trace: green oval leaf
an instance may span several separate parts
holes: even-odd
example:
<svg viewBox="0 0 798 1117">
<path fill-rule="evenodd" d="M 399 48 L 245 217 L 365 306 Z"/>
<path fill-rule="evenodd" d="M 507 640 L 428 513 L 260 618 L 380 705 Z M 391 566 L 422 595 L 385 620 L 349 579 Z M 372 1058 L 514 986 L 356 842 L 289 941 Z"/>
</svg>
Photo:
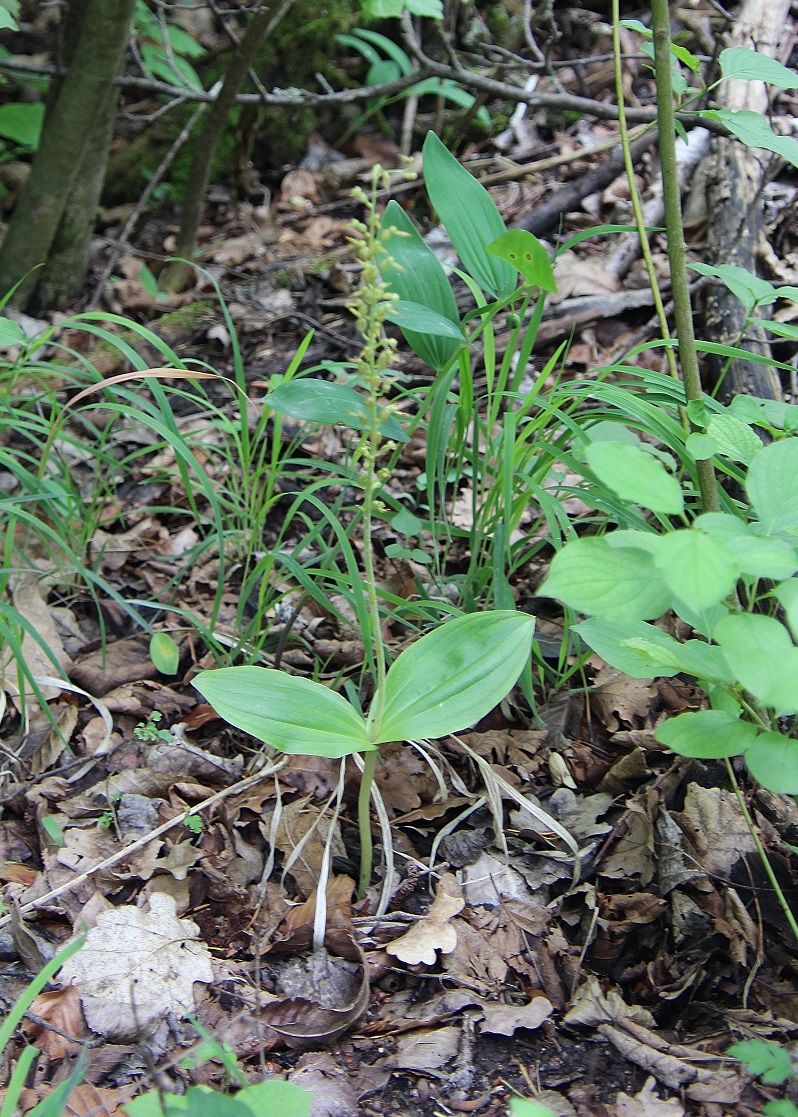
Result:
<svg viewBox="0 0 798 1117">
<path fill-rule="evenodd" d="M 753 745 L 745 751 L 746 764 L 752 776 L 764 787 L 775 794 L 798 795 L 798 741 L 788 738 L 777 732 L 767 732 L 759 735 Z"/>
<path fill-rule="evenodd" d="M 785 626 L 775 619 L 761 615 L 739 614 L 728 616 L 717 623 L 714 634 L 738 682 L 764 705 L 780 714 L 798 714 L 798 652 Z"/>
<path fill-rule="evenodd" d="M 425 243 L 406 214 L 395 200 L 391 200 L 386 207 L 381 224 L 385 238 L 384 242 L 388 256 L 381 257 L 380 266 L 384 279 L 402 300 L 423 304 L 453 324 L 460 332 L 460 318 L 456 302 L 448 279 L 441 264 Z M 452 358 L 462 345 L 462 335 L 458 338 L 424 334 L 402 326 L 402 331 L 408 344 L 423 361 L 436 371 L 440 371 Z"/>
<path fill-rule="evenodd" d="M 733 78 L 748 81 L 761 81 L 774 85 L 783 90 L 798 89 L 798 75 L 774 59 L 760 52 L 742 47 L 722 49 L 719 58 L 720 69 L 724 79 Z"/>
<path fill-rule="evenodd" d="M 200 672 L 192 683 L 222 718 L 238 728 L 284 752 L 339 758 L 353 753 L 372 750 L 374 746 L 369 743 L 363 718 L 342 696 L 315 682 L 271 669 L 243 666 Z"/>
<path fill-rule="evenodd" d="M 751 464 L 746 483 L 746 490 L 761 525 L 762 534 L 774 536 L 794 545 L 798 542 L 798 439 L 788 438 L 763 448 Z"/>
<path fill-rule="evenodd" d="M 683 510 L 684 504 L 682 492 L 678 482 L 661 463 L 640 447 L 623 442 L 596 441 L 588 445 L 584 452 L 587 463 L 603 483 L 624 500 L 631 501 L 653 511 L 665 514 L 680 514 Z"/>
<path fill-rule="evenodd" d="M 717 759 L 735 756 L 746 751 L 755 742 L 758 732 L 755 725 L 740 720 L 729 713 L 719 710 L 704 710 L 694 713 L 685 713 L 669 719 L 658 726 L 655 732 L 656 740 L 666 745 L 678 754 L 703 759 Z"/>
<path fill-rule="evenodd" d="M 462 345 L 464 341 L 459 324 L 454 323 L 428 306 L 418 302 L 401 299 L 392 305 L 385 318 L 406 331 L 454 339 Z"/>
<path fill-rule="evenodd" d="M 11 103 L 0 106 L 0 135 L 22 146 L 35 148 L 39 141 L 44 118 L 45 106 L 41 103 Z"/>
<path fill-rule="evenodd" d="M 727 664 L 720 649 L 698 640 L 690 640 L 682 644 L 656 626 L 640 621 L 614 621 L 597 618 L 591 618 L 575 626 L 576 632 L 605 662 L 633 678 L 671 677 L 679 673 L 689 674 L 708 682 L 719 684 L 730 684 L 733 680 Z"/>
<path fill-rule="evenodd" d="M 732 592 L 741 574 L 741 570 L 730 548 L 722 541 L 698 531 L 684 528 L 659 537 L 654 557 L 663 578 L 675 597 L 693 610 L 699 613 L 718 604 Z"/>
<path fill-rule="evenodd" d="M 657 619 L 671 606 L 671 595 L 651 555 L 641 548 L 614 547 L 604 538 L 586 538 L 569 542 L 553 559 L 548 577 L 538 591 L 541 596 L 556 598 L 577 611 L 616 620 L 636 620 Z"/>
<path fill-rule="evenodd" d="M 512 229 L 504 232 L 497 239 L 487 246 L 486 251 L 506 261 L 519 272 L 529 285 L 548 292 L 556 292 L 557 288 L 549 255 L 542 243 L 532 234 L 526 230 Z"/>
<path fill-rule="evenodd" d="M 149 648 L 150 657 L 157 670 L 163 674 L 172 675 L 177 673 L 180 653 L 179 648 L 175 641 L 166 632 L 155 632 L 151 638 Z"/>
<path fill-rule="evenodd" d="M 535 623 L 535 617 L 509 610 L 465 615 L 446 623 L 402 652 L 388 672 L 381 723 L 373 729 L 375 743 L 428 737 L 436 738 L 465 729 L 487 715 L 507 694 L 516 682 L 529 658 Z"/>
<path fill-rule="evenodd" d="M 279 412 L 300 420 L 324 424 L 339 424 L 355 430 L 368 430 L 368 422 L 365 399 L 356 391 L 349 387 L 310 377 L 300 377 L 280 384 L 265 397 L 266 404 Z M 390 417 L 381 424 L 380 431 L 384 436 L 399 442 L 407 442 L 408 438 L 395 415 Z"/>
</svg>

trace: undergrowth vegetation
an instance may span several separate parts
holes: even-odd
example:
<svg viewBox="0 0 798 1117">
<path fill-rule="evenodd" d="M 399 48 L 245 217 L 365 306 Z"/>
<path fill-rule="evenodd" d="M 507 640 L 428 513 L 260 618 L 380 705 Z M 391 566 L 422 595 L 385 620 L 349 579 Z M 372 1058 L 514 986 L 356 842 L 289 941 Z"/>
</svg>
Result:
<svg viewBox="0 0 798 1117">
<path fill-rule="evenodd" d="M 532 234 L 507 230 L 490 196 L 430 132 L 424 146 L 424 184 L 456 250 L 473 306 L 462 314 L 445 271 L 396 202 L 378 212 L 379 173 L 369 194 L 360 193 L 365 221 L 352 227 L 364 269 L 352 306 L 364 346 L 352 365 L 305 367 L 310 334 L 256 406 L 248 401 L 245 370 L 228 314 L 235 369 L 222 404 L 215 371 L 187 363 L 150 330 L 106 314 L 80 314 L 30 341 L 5 330 L 19 350 L 0 370 L 0 465 L 17 484 L 0 502 L 4 554 L 0 590 L 4 678 L 26 702 L 39 701 L 63 668 L 47 637 L 14 607 L 14 593 L 30 577 L 66 602 L 93 603 L 102 641 L 109 601 L 153 641 L 155 665 L 177 672 L 177 647 L 189 635 L 216 664 L 193 679 L 197 688 L 228 722 L 283 752 L 343 758 L 336 806 L 340 810 L 344 758 L 354 754 L 363 773 L 360 793 L 361 895 L 372 886 L 372 794 L 382 833 L 382 914 L 391 895 L 391 834 L 372 780 L 380 745 L 455 734 L 486 716 L 518 682 L 532 715 L 541 699 L 579 672 L 591 652 L 635 679 L 689 675 L 707 694 L 707 708 L 663 721 L 656 739 L 680 755 L 723 761 L 747 818 L 734 757 L 743 756 L 750 775 L 774 792 L 798 795 L 798 439 L 798 407 L 749 398 L 727 404 L 686 391 L 682 379 L 644 368 L 637 358 L 663 347 L 681 356 L 683 339 L 659 339 L 578 380 L 565 378 L 566 344 L 536 370 L 533 357 L 546 294 L 555 291 L 550 255 Z M 159 495 L 138 513 L 166 513 L 189 533 L 185 551 L 162 560 L 163 581 L 153 595 L 124 596 L 105 572 L 115 529 L 127 530 L 121 490 L 132 471 L 146 475 Z M 359 630 L 366 657 L 359 670 L 329 680 L 320 661 L 312 679 L 282 670 L 273 620 L 291 623 L 305 597 Z M 517 572 L 545 559 L 551 565 L 536 594 L 563 604 L 567 621 L 556 653 L 533 639 L 535 620 L 513 594 Z M 767 303 L 797 295 L 733 268 L 696 265 L 740 295 L 751 318 Z M 233 1067 L 238 1115 L 279 1104 L 283 1113 L 306 1113 L 305 1099 L 272 1083 L 252 1088 Z M 387 555 L 416 563 L 413 594 L 398 595 L 377 576 L 375 534 L 388 524 L 397 540 Z M 90 335 L 120 350 L 132 370 L 104 381 L 63 336 Z M 399 496 L 389 484 L 404 445 L 417 434 L 425 444 L 424 488 Z M 410 387 L 391 371 L 396 344 L 385 335 L 392 323 L 435 375 L 426 387 Z M 155 1093 L 131 1103 L 130 1117 L 206 1112 L 206 1091 L 178 1097 Z M 309 431 L 332 423 L 349 431 L 344 457 L 310 463 L 301 449 Z M 188 610 L 178 594 L 188 571 L 203 560 L 212 566 L 215 589 L 204 612 Z M 725 72 L 786 81 L 750 51 L 721 60 Z M 797 939 L 798 926 L 751 823 L 765 869 Z M 451 521 L 452 491 L 468 493 L 469 527 Z M 768 137 L 723 118 L 741 139 L 761 145 Z M 585 238 L 624 230 L 605 225 L 558 246 L 558 255 Z M 120 458 L 120 430 L 147 433 Z M 455 576 L 448 571 L 455 544 L 469 556 Z M 577 529 L 564 504 L 573 496 L 583 503 Z M 399 647 L 384 638 L 388 620 L 404 634 Z M 510 326 L 503 352 L 496 337 L 499 320 Z M 19 1063 L 11 1089 L 20 1086 L 31 1060 Z M 726 346 L 722 355 L 756 359 L 740 347 Z M 324 939 L 323 898 L 313 933 Z M 60 357 L 38 358 L 43 346 L 60 347 Z M 157 368 L 140 354 L 146 347 L 158 353 Z M 128 343 L 112 331 L 121 325 L 135 337 Z M 683 239 L 681 228 L 670 223 L 670 241 Z M 520 1103 L 513 1112 L 537 1112 L 532 1103 Z M 7 1042 L 20 1013 L 0 1033 Z"/>
</svg>

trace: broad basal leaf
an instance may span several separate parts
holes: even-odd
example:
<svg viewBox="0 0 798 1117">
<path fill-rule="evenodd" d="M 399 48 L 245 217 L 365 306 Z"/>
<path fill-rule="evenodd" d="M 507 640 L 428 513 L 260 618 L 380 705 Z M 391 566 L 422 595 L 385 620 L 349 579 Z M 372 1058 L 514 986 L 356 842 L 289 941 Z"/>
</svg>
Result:
<svg viewBox="0 0 798 1117">
<path fill-rule="evenodd" d="M 408 217 L 395 200 L 390 200 L 380 223 L 386 236 L 384 242 L 390 263 L 380 262 L 383 277 L 401 300 L 423 304 L 460 330 L 460 318 L 456 302 L 448 279 L 441 264 L 423 240 Z M 400 323 L 405 339 L 417 355 L 436 371 L 440 371 L 463 345 L 462 337 L 427 334 L 422 330 L 411 328 L 405 323 Z"/>
<path fill-rule="evenodd" d="M 265 402 L 276 411 L 304 421 L 326 424 L 339 424 L 355 430 L 368 430 L 368 423 L 365 400 L 358 392 L 348 386 L 308 377 L 300 377 L 282 383 L 265 397 Z M 395 416 L 391 416 L 380 426 L 380 434 L 397 442 L 407 442 L 408 438 Z"/>
<path fill-rule="evenodd" d="M 451 240 L 466 270 L 486 293 L 503 297 L 511 294 L 517 288 L 517 271 L 504 261 L 488 255 L 485 249 L 505 231 L 505 225 L 494 202 L 487 191 L 456 159 L 433 132 L 428 132 L 423 149 L 424 178 L 431 201 Z"/>
<path fill-rule="evenodd" d="M 200 672 L 192 683 L 225 721 L 284 752 L 336 758 L 372 749 L 367 739 L 365 723 L 359 713 L 341 696 L 318 683 L 271 669 L 243 666 Z"/>
<path fill-rule="evenodd" d="M 402 652 L 389 670 L 386 682 L 384 707 L 380 725 L 369 729 L 375 743 L 428 737 L 436 738 L 465 729 L 488 714 L 507 694 L 516 682 L 530 655 L 535 619 L 527 614 L 506 610 L 466 615 L 446 623 Z"/>
</svg>

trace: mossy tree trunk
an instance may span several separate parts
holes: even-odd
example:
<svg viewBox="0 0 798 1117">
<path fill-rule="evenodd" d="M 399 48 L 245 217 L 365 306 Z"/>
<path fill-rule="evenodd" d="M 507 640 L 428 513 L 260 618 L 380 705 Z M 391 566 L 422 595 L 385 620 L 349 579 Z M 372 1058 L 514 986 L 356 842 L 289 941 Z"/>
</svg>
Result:
<svg viewBox="0 0 798 1117">
<path fill-rule="evenodd" d="M 36 310 L 65 301 L 80 290 L 88 264 L 88 245 L 104 175 L 118 95 L 114 83 L 124 64 L 135 0 L 71 0 L 64 46 L 68 70 L 48 106 L 39 147 L 0 250 L 0 297 L 22 279 L 13 300 L 16 305 L 30 305 Z M 31 270 L 42 263 L 45 268 L 30 275 Z"/>
</svg>

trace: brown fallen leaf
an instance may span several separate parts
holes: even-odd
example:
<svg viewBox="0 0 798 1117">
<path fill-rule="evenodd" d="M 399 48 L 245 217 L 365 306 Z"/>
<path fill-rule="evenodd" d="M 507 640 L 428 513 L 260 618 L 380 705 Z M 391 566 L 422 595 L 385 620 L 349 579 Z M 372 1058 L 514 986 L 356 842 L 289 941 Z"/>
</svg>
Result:
<svg viewBox="0 0 798 1117">
<path fill-rule="evenodd" d="M 87 1033 L 80 1002 L 80 995 L 74 987 L 68 987 L 63 989 L 41 993 L 34 1000 L 30 1007 L 28 1019 L 23 1022 L 22 1029 L 31 1042 L 54 1061 L 78 1054 L 82 1047 L 81 1040 Z M 35 1022 L 31 1017 L 37 1017 L 58 1031 L 53 1030 Z"/>
<path fill-rule="evenodd" d="M 294 970 L 287 980 L 285 970 L 280 979 L 282 986 L 301 993 L 270 1004 L 261 1012 L 261 1020 L 294 1049 L 332 1041 L 349 1029 L 365 1012 L 369 1005 L 370 991 L 367 962 L 362 949 L 348 930 L 333 927 L 325 937 L 324 949 L 305 956 L 304 973 Z M 336 966 L 336 962 L 355 962 L 360 970 L 359 979 L 354 971 L 345 971 L 342 965 Z M 347 984 L 344 973 L 351 979 Z"/>
<path fill-rule="evenodd" d="M 484 1019 L 480 1026 L 480 1031 L 508 1036 L 513 1035 L 518 1028 L 533 1030 L 539 1027 L 553 1013 L 553 1006 L 546 997 L 536 996 L 524 1005 L 508 1005 L 497 1003 L 484 1003 Z"/>
<path fill-rule="evenodd" d="M 426 915 L 407 932 L 387 945 L 386 951 L 408 965 L 433 965 L 436 960 L 436 952 L 451 954 L 457 946 L 457 932 L 450 922 L 463 908 L 465 904 L 459 884 L 453 874 L 444 873 L 438 882 L 435 899 Z"/>
<path fill-rule="evenodd" d="M 618 1093 L 615 1104 L 617 1117 L 684 1117 L 684 1106 L 676 1099 L 661 1099 L 655 1094 L 656 1080 L 651 1076 L 640 1091 L 632 1097 L 624 1093 Z"/>
</svg>

